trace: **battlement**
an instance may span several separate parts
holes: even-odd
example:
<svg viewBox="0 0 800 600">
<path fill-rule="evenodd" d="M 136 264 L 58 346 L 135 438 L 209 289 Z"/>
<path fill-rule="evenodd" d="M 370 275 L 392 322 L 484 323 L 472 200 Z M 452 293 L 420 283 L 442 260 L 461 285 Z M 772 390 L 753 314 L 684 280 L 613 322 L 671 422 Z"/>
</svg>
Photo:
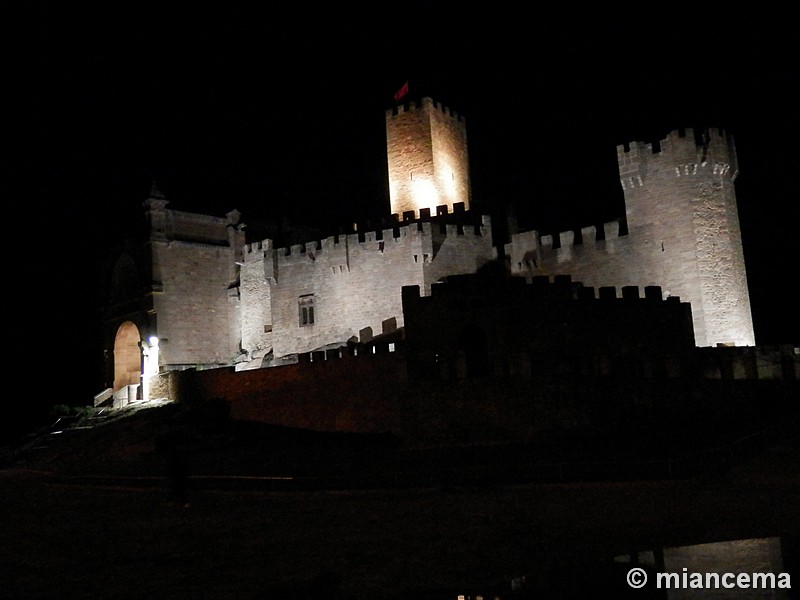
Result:
<svg viewBox="0 0 800 600">
<path fill-rule="evenodd" d="M 457 202 L 452 205 L 452 212 L 449 205 L 445 204 L 438 205 L 434 209 L 428 208 L 422 208 L 418 210 L 408 210 L 401 213 L 394 213 L 390 216 L 390 220 L 394 223 L 409 223 L 415 221 L 420 221 L 424 222 L 428 221 L 441 223 L 445 222 L 449 222 L 465 226 L 475 224 L 477 220 L 476 213 L 466 210 L 466 206 L 464 202 Z M 481 215 L 479 225 L 488 227 L 490 218 L 486 215 Z"/>
<path fill-rule="evenodd" d="M 482 215 L 478 221 L 476 216 L 460 209 L 450 212 L 448 205 L 438 206 L 434 216 L 429 209 L 421 209 L 419 219 L 410 211 L 404 214 L 401 221 L 399 215 L 392 215 L 388 222 L 389 226 L 364 229 L 355 224 L 353 232 L 335 235 L 301 244 L 297 244 L 286 247 L 275 248 L 272 240 L 268 239 L 245 245 L 243 249 L 243 262 L 259 261 L 274 252 L 281 261 L 287 263 L 294 263 L 298 260 L 308 260 L 315 261 L 327 254 L 338 255 L 356 247 L 369 251 L 371 245 L 375 251 L 383 253 L 389 251 L 404 238 L 409 238 L 441 236 L 454 238 L 471 236 L 484 237 L 491 234 L 491 221 L 489 215 Z"/>
<path fill-rule="evenodd" d="M 451 117 L 455 120 L 462 123 L 465 121 L 464 117 L 454 110 L 435 100 L 429 97 L 424 97 L 417 101 L 410 101 L 386 110 L 386 114 L 387 118 L 394 118 L 405 113 L 412 113 L 421 109 L 433 109 Z"/>
<path fill-rule="evenodd" d="M 554 275 L 536 275 L 527 281 L 514 277 L 509 284 L 512 290 L 526 291 L 531 299 L 567 301 L 567 300 L 604 302 L 611 301 L 627 302 L 631 301 L 681 303 L 680 297 L 666 294 L 662 291 L 662 287 L 657 285 L 639 286 L 628 285 L 619 287 L 609 286 L 594 287 L 585 285 L 581 282 L 573 280 L 570 274 L 558 274 Z M 449 276 L 445 282 L 431 286 L 431 297 L 462 297 L 474 294 L 487 294 L 487 289 L 483 282 L 473 275 Z M 408 291 L 404 288 L 404 294 L 419 295 L 419 288 L 410 285 Z"/>
<path fill-rule="evenodd" d="M 648 178 L 659 177 L 721 176 L 728 177 L 732 181 L 738 174 L 738 161 L 733 137 L 720 128 L 708 129 L 699 132 L 689 128 L 670 132 L 664 139 L 654 143 L 639 141 L 617 146 L 617 157 L 621 184 L 624 190 L 632 190 L 644 186 Z"/>
<path fill-rule="evenodd" d="M 240 213 L 234 210 L 221 217 L 170 209 L 166 208 L 169 203 L 162 197 L 151 197 L 145 203 L 148 209 L 147 216 L 150 228 L 150 237 L 151 241 L 168 242 L 177 242 L 203 245 L 224 246 L 236 246 L 239 242 L 234 238 L 241 233 L 240 222 Z"/>
<path fill-rule="evenodd" d="M 366 345 L 348 345 L 329 349 L 306 352 L 297 354 L 297 364 L 315 367 L 321 366 L 326 362 L 359 360 L 364 361 L 376 360 L 391 354 L 393 359 L 400 360 L 404 359 L 402 352 L 398 352 L 403 342 L 376 341 Z"/>
<path fill-rule="evenodd" d="M 579 245 L 587 246 L 599 241 L 603 241 L 616 238 L 625 235 L 624 228 L 619 220 L 615 220 L 601 224 L 599 228 L 595 226 L 587 226 L 579 229 L 560 232 L 556 234 L 549 234 L 540 236 L 539 241 L 540 247 L 544 250 L 552 249 L 553 250 Z"/>
<path fill-rule="evenodd" d="M 419 286 L 404 286 L 402 290 L 407 355 L 418 372 L 431 368 L 441 372 L 443 368 L 449 370 L 464 350 L 462 337 L 452 332 L 469 331 L 471 339 L 480 334 L 488 346 L 476 373 L 481 372 L 491 363 L 520 353 L 534 357 L 540 375 L 549 376 L 563 367 L 561 359 L 570 356 L 580 361 L 585 356 L 629 356 L 633 358 L 680 355 L 694 347 L 691 306 L 676 296 L 665 298 L 660 286 L 587 287 L 568 274 L 537 276 L 528 281 L 518 278 L 502 278 L 486 272 L 472 275 L 452 276 L 432 286 L 430 295 L 424 297 Z M 599 370 L 589 366 L 584 372 L 605 375 L 611 373 L 604 367 Z M 508 372 L 503 366 L 496 374 Z"/>
<path fill-rule="evenodd" d="M 243 259 L 245 262 L 249 262 L 261 259 L 274 250 L 273 244 L 273 240 L 269 239 L 264 240 L 249 244 L 245 244 L 242 254 Z"/>
</svg>

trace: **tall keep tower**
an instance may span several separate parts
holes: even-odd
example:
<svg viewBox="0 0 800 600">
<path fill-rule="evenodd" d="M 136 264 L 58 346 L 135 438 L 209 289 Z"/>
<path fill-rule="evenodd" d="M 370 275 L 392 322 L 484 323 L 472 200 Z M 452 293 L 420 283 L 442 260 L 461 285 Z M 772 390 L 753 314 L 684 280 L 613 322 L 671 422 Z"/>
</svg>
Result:
<svg viewBox="0 0 800 600">
<path fill-rule="evenodd" d="M 386 121 L 389 189 L 392 214 L 399 215 L 411 211 L 418 217 L 420 209 L 429 208 L 434 215 L 437 206 L 446 205 L 451 213 L 455 203 L 463 203 L 465 209 L 469 210 L 471 196 L 466 129 L 464 118 L 427 97 L 417 102 L 387 110 Z"/>
<path fill-rule="evenodd" d="M 754 335 L 734 183 L 738 170 L 734 139 L 721 130 L 707 130 L 697 137 L 691 129 L 671 133 L 657 146 L 639 142 L 617 148 L 620 178 L 624 192 L 629 236 L 638 246 L 637 254 L 642 261 L 636 269 L 647 274 L 671 293 L 691 302 L 697 346 L 729 344 L 754 345 Z"/>
</svg>

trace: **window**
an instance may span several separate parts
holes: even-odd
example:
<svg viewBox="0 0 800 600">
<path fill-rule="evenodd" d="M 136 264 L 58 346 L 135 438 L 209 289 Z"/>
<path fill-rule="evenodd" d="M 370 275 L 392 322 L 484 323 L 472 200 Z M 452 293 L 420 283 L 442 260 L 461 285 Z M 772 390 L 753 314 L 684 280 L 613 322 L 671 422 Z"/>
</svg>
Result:
<svg viewBox="0 0 800 600">
<path fill-rule="evenodd" d="M 315 301 L 313 293 L 299 297 L 298 305 L 299 307 L 299 323 L 300 327 L 313 325 L 315 321 Z"/>
</svg>

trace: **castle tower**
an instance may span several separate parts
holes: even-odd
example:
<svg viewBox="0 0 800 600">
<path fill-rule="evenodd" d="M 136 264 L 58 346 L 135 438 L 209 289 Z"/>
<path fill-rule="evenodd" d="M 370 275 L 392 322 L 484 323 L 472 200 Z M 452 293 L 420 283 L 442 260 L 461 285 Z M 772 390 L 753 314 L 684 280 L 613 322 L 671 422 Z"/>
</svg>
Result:
<svg viewBox="0 0 800 600">
<path fill-rule="evenodd" d="M 657 145 L 638 142 L 617 148 L 619 171 L 624 194 L 629 238 L 637 247 L 636 253 L 642 262 L 636 267 L 643 279 L 651 280 L 673 295 L 691 303 L 697 345 L 754 345 L 754 335 L 734 184 L 738 169 L 734 139 L 721 130 L 707 130 L 697 137 L 691 129 L 671 133 Z"/>
<path fill-rule="evenodd" d="M 470 187 L 466 128 L 464 118 L 429 98 L 424 98 L 418 102 L 386 111 L 388 169 L 391 213 L 401 215 L 412 210 L 417 217 L 421 208 L 430 208 L 432 214 L 436 214 L 436 207 L 445 204 L 452 213 L 454 204 L 463 202 L 465 210 L 469 210 L 471 193 Z"/>
</svg>

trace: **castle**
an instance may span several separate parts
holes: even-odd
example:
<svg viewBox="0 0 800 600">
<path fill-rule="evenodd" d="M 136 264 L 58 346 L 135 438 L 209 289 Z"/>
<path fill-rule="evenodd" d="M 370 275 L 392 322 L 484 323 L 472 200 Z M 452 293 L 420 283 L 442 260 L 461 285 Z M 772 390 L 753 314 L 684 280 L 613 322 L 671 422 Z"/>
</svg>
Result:
<svg viewBox="0 0 800 600">
<path fill-rule="evenodd" d="M 155 187 L 146 202 L 147 239 L 120 254 L 113 269 L 105 330 L 109 387 L 105 395 L 148 394 L 138 386 L 155 373 L 234 366 L 237 371 L 294 363 L 301 354 L 369 343 L 375 339 L 400 340 L 404 331 L 403 288 L 416 287 L 427 297 L 435 285 L 449 277 L 473 273 L 501 260 L 511 276 L 528 282 L 567 275 L 590 290 L 597 288 L 644 289 L 690 304 L 696 346 L 753 346 L 754 338 L 734 186 L 738 168 L 733 138 L 723 131 L 675 131 L 656 144 L 638 142 L 617 148 L 620 179 L 625 199 L 625 215 L 604 225 L 544 236 L 536 230 L 513 232 L 501 249 L 494 243 L 491 218 L 472 212 L 466 123 L 462 116 L 428 97 L 385 111 L 391 215 L 380 229 L 357 230 L 278 248 L 272 239 L 249 240 L 239 211 L 220 217 L 170 210 L 166 198 Z"/>
</svg>

